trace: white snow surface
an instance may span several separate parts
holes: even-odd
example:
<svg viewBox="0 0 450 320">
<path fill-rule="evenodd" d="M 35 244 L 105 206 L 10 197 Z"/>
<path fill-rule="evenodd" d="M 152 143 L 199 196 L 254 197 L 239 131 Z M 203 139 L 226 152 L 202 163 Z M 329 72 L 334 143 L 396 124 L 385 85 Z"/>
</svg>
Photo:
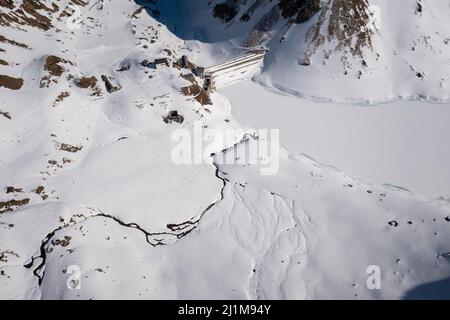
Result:
<svg viewBox="0 0 450 320">
<path fill-rule="evenodd" d="M 54 19 L 55 27 L 45 32 L 29 27 L 24 30 L 0 27 L 0 33 L 29 45 L 31 50 L 0 44 L 8 50 L 0 56 L 20 64 L 3 67 L 9 74 L 24 77 L 25 85 L 17 92 L 0 87 L 0 110 L 9 114 L 11 119 L 0 115 L 0 202 L 29 199 L 27 203 L 0 214 L 0 299 L 197 299 L 201 298 L 218 299 L 393 299 L 423 297 L 430 285 L 440 297 L 448 297 L 450 225 L 450 204 L 448 198 L 433 199 L 396 187 L 369 183 L 298 154 L 310 152 L 307 145 L 288 142 L 282 150 L 279 174 L 263 177 L 257 165 L 218 165 L 213 159 L 202 165 L 174 165 L 170 156 L 175 143 L 169 138 L 176 128 L 192 129 L 196 121 L 210 128 L 251 130 L 253 124 L 228 90 L 259 92 L 254 106 L 262 105 L 263 120 L 271 116 L 268 105 L 264 105 L 265 89 L 244 82 L 211 96 L 213 105 L 203 106 L 191 97 L 181 95 L 180 89 L 191 84 L 180 76 L 182 71 L 173 66 L 157 70 L 142 66 L 143 59 L 187 55 L 199 65 L 210 66 L 240 54 L 235 41 L 204 42 L 196 36 L 180 38 L 144 11 L 132 18 L 139 6 L 132 1 L 100 1 L 81 8 L 84 23 L 80 29 L 69 30 L 64 19 Z M 284 69 L 284 77 L 293 87 L 286 91 L 295 93 L 296 84 L 311 83 L 305 91 L 308 95 L 329 92 L 335 100 L 361 98 L 370 101 L 391 99 L 393 95 L 411 96 L 412 85 L 396 86 L 394 91 L 381 90 L 372 95 L 356 87 L 350 90 L 359 97 L 339 89 L 327 91 L 328 86 L 290 69 Z M 73 78 L 96 76 L 102 89 L 101 74 L 113 75 L 123 89 L 111 95 L 104 90 L 100 96 L 92 96 L 89 90 L 77 88 Z M 45 58 L 52 54 L 73 62 L 59 78 L 47 88 L 39 88 Z M 416 93 L 441 100 L 449 94 L 433 82 L 425 82 Z M 369 290 L 367 268 L 374 265 L 381 269 L 381 290 Z M 256 141 L 241 142 L 237 140 L 225 145 L 213 140 L 208 150 L 220 151 L 234 144 L 239 150 Z M 183 124 L 165 124 L 162 118 L 176 108 L 185 118 Z M 264 70 L 259 79 L 269 79 L 274 85 L 283 77 Z M 449 130 L 439 123 L 440 132 L 432 136 L 445 141 Z M 74 265 L 82 272 L 76 283 L 70 282 Z M 82 148 L 76 152 L 65 152 L 62 143 Z M 70 96 L 55 104 L 55 100 L 61 92 L 69 92 Z M 435 110 L 430 116 L 448 117 L 447 111 Z M 316 103 L 291 97 L 313 109 Z M 161 1 L 162 9 L 180 1 Z M 326 153 L 323 158 L 316 156 L 321 163 L 331 163 Z M 425 106 L 412 104 L 410 108 L 422 112 Z M 283 98 L 279 100 L 285 111 L 290 105 Z M 279 97 L 270 92 L 267 102 Z M 7 193 L 8 185 L 20 189 Z M 60 11 L 69 2 L 60 0 Z M 302 134 L 291 127 L 288 134 Z M 129 71 L 115 71 L 129 65 Z M 273 55 L 285 54 L 274 49 Z M 201 2 L 194 1 L 193 10 Z M 291 124 L 281 121 L 288 129 Z"/>
<path fill-rule="evenodd" d="M 313 158 L 322 163 L 350 173 L 354 176 L 375 184 L 387 184 L 401 187 L 434 199 L 441 197 L 450 198 L 450 171 L 448 167 L 450 160 L 450 146 L 447 139 L 441 137 L 450 137 L 450 128 L 447 123 L 450 118 L 450 103 L 436 103 L 420 101 L 396 101 L 371 106 L 341 102 L 341 103 L 320 102 L 288 95 L 282 91 L 268 90 L 254 82 L 246 82 L 219 90 L 230 100 L 233 107 L 233 115 L 245 124 L 258 128 L 280 128 L 281 143 L 293 154 L 302 154 Z"/>
</svg>

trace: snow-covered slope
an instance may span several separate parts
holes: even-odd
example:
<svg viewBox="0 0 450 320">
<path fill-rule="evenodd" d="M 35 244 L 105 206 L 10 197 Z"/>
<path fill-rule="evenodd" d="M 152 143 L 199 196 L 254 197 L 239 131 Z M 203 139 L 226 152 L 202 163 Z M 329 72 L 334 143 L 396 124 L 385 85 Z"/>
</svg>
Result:
<svg viewBox="0 0 450 320">
<path fill-rule="evenodd" d="M 450 7 L 448 1 L 421 1 L 421 13 L 416 12 L 417 1 L 388 1 L 378 0 L 369 2 L 373 6 L 368 6 L 366 10 L 372 10 L 373 16 L 364 20 L 368 25 L 346 31 L 346 20 L 335 22 L 333 7 L 317 16 L 309 29 L 307 25 L 294 26 L 288 34 L 287 39 L 281 46 L 277 46 L 268 65 L 266 74 L 261 77 L 262 82 L 299 95 L 327 98 L 334 100 L 356 100 L 371 103 L 389 100 L 419 98 L 439 101 L 448 99 L 450 95 L 450 46 L 449 21 Z M 331 26 L 344 31 L 331 31 Z M 292 77 L 284 77 L 288 69 Z M 308 45 L 298 46 L 305 43 L 305 35 Z M 344 17 L 350 19 L 355 18 L 350 15 Z"/>
<path fill-rule="evenodd" d="M 214 122 L 217 116 L 220 120 L 219 126 L 234 128 L 234 121 L 225 122 L 228 113 L 218 104 L 213 115 L 192 96 L 183 94 L 181 89 L 194 85 L 181 77 L 182 70 L 173 67 L 157 70 L 147 66 L 146 60 L 165 57 L 174 63 L 182 42 L 151 18 L 134 3 L 101 1 L 83 7 L 76 2 L 62 1 L 58 10 L 48 15 L 53 27 L 43 30 L 27 23 L 12 23 L 1 30 L 9 39 L 26 44 L 27 48 L 9 43 L 4 44 L 6 60 L 10 64 L 2 72 L 22 78 L 23 86 L 17 90 L 1 88 L 1 190 L 0 211 L 2 220 L 1 241 L 2 270 L 11 264 L 17 267 L 19 273 L 6 271 L 1 279 L 3 297 L 39 297 L 41 293 L 32 289 L 44 273 L 42 262 L 46 262 L 39 247 L 54 244 L 56 235 L 48 236 L 55 230 L 61 229 L 98 215 L 133 230 L 139 230 L 145 243 L 150 247 L 174 242 L 194 229 L 199 219 L 219 197 L 223 182 L 215 177 L 216 168 L 210 165 L 176 166 L 171 159 L 171 150 L 177 144 L 171 140 L 172 131 L 181 127 L 192 128 L 194 121 Z M 101 80 L 102 74 L 113 78 L 123 89 L 110 95 Z M 182 125 L 164 123 L 163 119 L 171 110 L 176 110 L 185 117 Z M 59 18 L 64 10 L 75 12 L 70 8 L 80 9 L 79 21 Z M 37 275 L 25 288 L 17 277 L 28 268 L 27 275 Z M 186 187 L 202 192 L 186 193 Z M 12 11 L 21 9 L 15 6 Z"/>
<path fill-rule="evenodd" d="M 7 0 L 0 3 L 1 67 L 0 112 L 0 297 L 5 299 L 204 298 L 401 298 L 419 292 L 409 291 L 422 284 L 440 280 L 449 276 L 450 205 L 445 199 L 432 201 L 397 188 L 369 186 L 343 173 L 322 167 L 309 159 L 295 157 L 282 150 L 279 174 L 263 177 L 256 165 L 221 165 L 217 158 L 209 155 L 235 145 L 238 150 L 254 140 L 244 141 L 242 135 L 225 142 L 214 140 L 206 148 L 207 161 L 200 165 L 176 165 L 171 156 L 176 143 L 171 137 L 175 130 L 183 128 L 192 133 L 197 122 L 202 128 L 252 130 L 231 117 L 231 104 L 217 92 L 209 95 L 197 85 L 201 81 L 179 66 L 179 58 L 186 53 L 192 61 L 204 66 L 212 65 L 237 52 L 238 42 L 228 43 L 229 37 L 220 35 L 222 43 L 202 43 L 194 32 L 189 40 L 187 25 L 169 25 L 174 16 L 165 16 L 170 8 L 173 14 L 184 1 L 161 1 L 158 8 L 148 0 L 143 10 L 141 1 L 111 1 L 49 0 L 33 1 Z M 366 286 L 367 272 L 374 265 L 381 269 L 381 290 L 371 290 Z M 104 74 L 122 89 L 110 94 L 102 80 Z M 168 58 L 168 67 L 155 69 L 148 63 L 157 58 Z M 175 110 L 185 118 L 182 123 L 167 121 L 167 114 Z M 204 3 L 193 1 L 189 10 L 200 10 Z M 267 64 L 270 70 L 275 63 L 270 56 Z M 204 21 L 219 22 L 212 16 Z"/>
<path fill-rule="evenodd" d="M 271 51 L 267 58 L 264 71 L 258 81 L 266 86 L 301 96 L 332 100 L 374 103 L 389 100 L 418 98 L 437 101 L 448 100 L 450 95 L 450 27 L 449 23 L 450 5 L 447 0 L 406 0 L 402 1 L 374 0 L 268 1 L 261 0 L 251 1 L 222 0 L 212 1 L 181 1 L 176 1 L 178 10 L 174 10 L 172 2 L 160 2 L 161 12 L 170 18 L 162 19 L 171 29 L 184 38 L 213 42 L 231 41 L 237 46 L 256 46 L 265 45 Z"/>
</svg>

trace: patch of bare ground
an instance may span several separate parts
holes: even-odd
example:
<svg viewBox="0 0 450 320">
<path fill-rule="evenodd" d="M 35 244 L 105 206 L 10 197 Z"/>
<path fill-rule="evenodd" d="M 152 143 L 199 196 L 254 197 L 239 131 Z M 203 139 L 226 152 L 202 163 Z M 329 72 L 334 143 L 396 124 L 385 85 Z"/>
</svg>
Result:
<svg viewBox="0 0 450 320">
<path fill-rule="evenodd" d="M 2 222 L 0 220 L 0 226 L 1 226 L 6 229 L 9 230 L 13 228 L 14 228 L 15 225 L 13 224 Z"/>
<path fill-rule="evenodd" d="M 73 153 L 76 153 L 82 150 L 83 148 L 83 146 L 73 146 L 65 143 L 61 143 L 59 146 L 59 149 L 62 151 Z"/>
<path fill-rule="evenodd" d="M 12 119 L 11 115 L 7 112 L 1 111 L 0 109 L 0 115 L 1 115 L 6 118 L 10 120 L 12 120 Z"/>
<path fill-rule="evenodd" d="M 24 198 L 26 199 L 18 200 L 12 199 L 12 200 L 0 202 L 0 214 L 6 213 L 7 212 L 12 211 L 20 207 L 24 206 L 28 204 L 30 200 L 29 198 Z"/>
<path fill-rule="evenodd" d="M 33 191 L 33 192 L 40 196 L 43 199 L 41 200 L 46 200 L 48 199 L 48 195 L 46 194 L 45 187 L 43 186 L 39 186 L 34 190 Z"/>
<path fill-rule="evenodd" d="M 66 70 L 63 65 L 75 65 L 71 61 L 55 56 L 51 55 L 46 57 L 44 66 L 43 67 L 47 74 L 41 79 L 40 84 L 41 88 L 49 87 L 51 83 L 57 83 L 59 78 Z"/>
<path fill-rule="evenodd" d="M 181 93 L 186 96 L 193 96 L 195 100 L 199 102 L 202 105 L 212 105 L 212 102 L 210 98 L 209 93 L 200 86 L 197 84 L 191 84 L 193 85 L 181 88 Z"/>
<path fill-rule="evenodd" d="M 101 96 L 102 94 L 101 88 L 98 85 L 98 79 L 94 76 L 90 77 L 83 77 L 77 80 L 76 83 L 77 86 L 82 89 L 86 89 L 91 91 L 91 96 Z"/>
<path fill-rule="evenodd" d="M 15 5 L 14 6 L 14 1 L 12 0 L 0 0 L 0 7 L 3 7 L 9 9 L 13 9 Z"/>
<path fill-rule="evenodd" d="M 72 160 L 64 157 L 62 160 L 62 163 L 60 163 L 56 160 L 48 160 L 48 164 L 47 169 L 53 168 L 57 168 L 61 169 L 64 168 L 64 165 L 72 163 Z"/>
<path fill-rule="evenodd" d="M 67 17 L 72 17 L 75 12 L 75 10 L 70 6 L 66 6 L 66 7 L 61 13 L 58 18 L 59 21 L 63 20 L 61 19 Z M 89 4 L 89 0 L 84 1 L 82 0 L 71 0 L 72 4 L 74 4 L 78 6 L 83 6 L 83 7 Z"/>
<path fill-rule="evenodd" d="M 62 102 L 67 98 L 70 96 L 70 92 L 63 92 L 59 94 L 55 100 L 53 104 L 53 107 L 56 107 L 56 105 Z"/>
<path fill-rule="evenodd" d="M 0 42 L 5 43 L 10 45 L 15 46 L 26 49 L 29 49 L 29 47 L 25 44 L 18 42 L 14 40 L 9 39 L 1 35 L 0 36 Z"/>
<path fill-rule="evenodd" d="M 7 194 L 14 193 L 22 193 L 23 191 L 23 189 L 22 188 L 18 188 L 13 186 L 7 186 L 6 188 L 6 192 Z"/>
<path fill-rule="evenodd" d="M 46 58 L 45 62 L 44 69 L 54 76 L 61 76 L 64 71 L 65 71 L 63 67 L 58 64 L 62 63 L 69 64 L 73 65 L 73 63 L 69 61 L 56 56 L 51 55 Z"/>
<path fill-rule="evenodd" d="M 70 240 L 71 242 L 72 237 L 66 235 L 64 238 L 60 239 L 56 239 L 51 241 L 51 242 L 53 246 L 57 246 L 66 247 L 70 245 Z"/>
<path fill-rule="evenodd" d="M 6 263 L 7 261 L 8 263 L 8 258 L 12 256 L 18 258 L 20 257 L 17 253 L 11 250 L 7 250 L 0 252 L 0 262 Z"/>
<path fill-rule="evenodd" d="M 0 6 L 2 9 L 0 12 L 0 25 L 9 27 L 10 26 L 28 26 L 40 29 L 44 31 L 48 31 L 52 27 L 51 14 L 58 12 L 59 8 L 55 1 L 31 0 L 23 0 L 21 4 L 16 7 L 16 4 L 11 0 L 0 0 Z"/>
<path fill-rule="evenodd" d="M 138 19 L 140 14 L 142 13 L 145 8 L 143 7 L 141 7 L 136 10 L 135 11 L 132 15 L 132 19 Z"/>
<path fill-rule="evenodd" d="M 21 78 L 16 78 L 5 75 L 0 75 L 0 87 L 3 87 L 12 90 L 20 90 L 22 87 L 24 83 L 24 80 Z"/>
<path fill-rule="evenodd" d="M 4 60 L 0 59 L 0 65 L 7 66 L 9 65 L 8 62 L 7 62 Z"/>
</svg>

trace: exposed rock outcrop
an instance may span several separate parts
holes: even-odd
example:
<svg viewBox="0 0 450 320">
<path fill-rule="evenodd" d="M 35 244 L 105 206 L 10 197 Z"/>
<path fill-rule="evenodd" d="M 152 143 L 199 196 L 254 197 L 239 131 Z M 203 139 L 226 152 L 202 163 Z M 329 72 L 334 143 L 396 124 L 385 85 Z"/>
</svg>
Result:
<svg viewBox="0 0 450 320">
<path fill-rule="evenodd" d="M 278 5 L 284 18 L 295 18 L 294 22 L 302 23 L 307 21 L 320 10 L 320 0 L 280 0 Z"/>
<path fill-rule="evenodd" d="M 373 15 L 367 0 L 329 0 L 323 7 L 317 22 L 308 32 L 309 47 L 306 58 L 308 62 L 319 49 L 327 50 L 328 52 L 341 51 L 343 54 L 342 58 L 344 65 L 348 65 L 347 61 L 349 56 L 356 56 L 363 59 L 365 49 L 372 49 L 372 37 L 375 33 L 376 28 L 374 24 Z"/>
<path fill-rule="evenodd" d="M 279 0 L 275 2 L 267 0 L 254 0 L 250 3 L 246 0 L 229 0 L 216 4 L 213 10 L 213 16 L 225 23 L 230 23 L 239 17 L 239 21 L 243 23 L 250 22 L 255 13 L 260 9 L 265 8 L 266 12 L 257 20 L 255 25 L 244 44 L 247 47 L 252 47 L 260 45 L 267 41 L 270 37 L 270 31 L 276 29 L 277 24 L 282 20 L 286 20 L 291 23 L 302 23 L 307 21 L 317 13 L 320 9 L 321 0 Z"/>
</svg>

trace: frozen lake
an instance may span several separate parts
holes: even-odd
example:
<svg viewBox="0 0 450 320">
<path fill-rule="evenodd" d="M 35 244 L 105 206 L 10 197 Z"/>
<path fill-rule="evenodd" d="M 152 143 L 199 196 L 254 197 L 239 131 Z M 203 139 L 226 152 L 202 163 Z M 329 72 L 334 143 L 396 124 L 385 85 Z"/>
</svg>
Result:
<svg viewBox="0 0 450 320">
<path fill-rule="evenodd" d="M 365 181 L 377 184 L 389 184 L 402 187 L 431 198 L 436 198 L 440 196 L 450 197 L 450 103 L 438 104 L 424 102 L 406 101 L 395 102 L 374 106 L 366 106 L 338 103 L 321 103 L 272 92 L 253 82 L 247 81 L 219 90 L 231 101 L 234 116 L 243 124 L 258 128 L 280 128 L 281 142 L 292 154 L 304 153 L 323 164 L 327 164 Z"/>
</svg>

